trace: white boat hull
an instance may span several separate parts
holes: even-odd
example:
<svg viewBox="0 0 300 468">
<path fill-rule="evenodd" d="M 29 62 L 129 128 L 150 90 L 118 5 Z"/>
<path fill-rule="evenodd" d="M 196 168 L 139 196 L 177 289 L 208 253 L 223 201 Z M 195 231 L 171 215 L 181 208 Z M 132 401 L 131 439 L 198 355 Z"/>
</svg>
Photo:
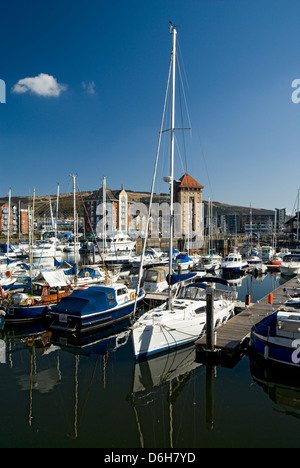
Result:
<svg viewBox="0 0 300 468">
<path fill-rule="evenodd" d="M 169 310 L 161 311 L 156 311 L 149 313 L 145 319 L 136 322 L 132 328 L 132 334 L 135 358 L 137 359 L 170 350 L 193 342 L 197 339 L 202 336 L 205 331 L 206 325 L 206 313 L 195 314 L 192 310 L 184 311 L 179 315 L 177 310 L 175 313 Z M 234 305 L 230 301 L 227 306 L 222 306 L 219 310 L 215 310 L 215 326 L 225 323 L 234 313 Z M 162 320 L 160 322 L 158 315 L 161 313 Z"/>
</svg>

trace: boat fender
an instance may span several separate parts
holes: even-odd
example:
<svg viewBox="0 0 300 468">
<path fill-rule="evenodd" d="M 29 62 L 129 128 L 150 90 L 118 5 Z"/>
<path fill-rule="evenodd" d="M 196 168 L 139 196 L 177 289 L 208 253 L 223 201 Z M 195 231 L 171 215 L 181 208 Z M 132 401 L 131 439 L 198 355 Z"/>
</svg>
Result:
<svg viewBox="0 0 300 468">
<path fill-rule="evenodd" d="M 130 299 L 132 300 L 135 299 L 135 294 L 133 291 L 130 295 Z"/>
<path fill-rule="evenodd" d="M 8 294 L 4 292 L 5 291 L 1 288 L 3 287 L 0 287 L 0 294 L 2 299 L 6 299 L 8 296 Z"/>
<path fill-rule="evenodd" d="M 8 272 L 7 270 L 5 274 L 7 278 L 10 278 L 12 275 L 11 271 L 9 269 Z"/>
<path fill-rule="evenodd" d="M 33 299 L 27 299 L 25 304 L 27 305 L 25 306 L 29 306 L 33 305 L 34 301 Z"/>
<path fill-rule="evenodd" d="M 247 294 L 245 300 L 245 304 L 246 306 L 250 306 L 251 304 L 251 295 Z"/>
</svg>

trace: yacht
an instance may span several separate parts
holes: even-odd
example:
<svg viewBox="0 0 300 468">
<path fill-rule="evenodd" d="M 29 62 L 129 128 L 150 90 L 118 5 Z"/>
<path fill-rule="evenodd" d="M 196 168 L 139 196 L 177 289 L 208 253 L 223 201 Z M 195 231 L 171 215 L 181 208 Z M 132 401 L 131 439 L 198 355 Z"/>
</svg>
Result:
<svg viewBox="0 0 300 468">
<path fill-rule="evenodd" d="M 283 275 L 292 276 L 296 275 L 300 273 L 300 255 L 298 254 L 292 254 L 284 256 L 282 262 L 280 266 L 280 271 Z"/>
<path fill-rule="evenodd" d="M 229 253 L 226 257 L 224 261 L 221 266 L 222 272 L 224 274 L 232 274 L 245 272 L 248 268 L 248 262 L 242 258 L 242 255 L 235 249 L 234 248 L 233 252 Z"/>
<path fill-rule="evenodd" d="M 134 352 L 136 359 L 146 357 L 192 343 L 206 331 L 206 297 L 205 284 L 199 283 L 182 284 L 175 298 L 171 287 L 171 278 L 169 278 L 168 295 L 168 301 L 140 316 L 131 327 Z M 215 327 L 224 322 L 234 314 L 235 302 L 232 297 L 226 296 L 227 291 L 221 291 L 219 295 L 215 294 L 214 306 L 215 316 Z M 174 179 L 173 175 L 174 159 L 174 138 L 175 106 L 172 106 L 171 127 L 170 176 L 163 178 L 170 186 L 170 242 L 169 251 L 173 253 L 173 236 L 174 232 L 173 217 L 173 197 Z M 172 102 L 175 102 L 176 43 L 177 30 L 174 26 L 170 24 L 170 30 L 172 34 L 173 44 L 170 66 L 170 73 L 172 68 Z M 180 262 L 179 267 L 188 263 L 189 259 L 180 255 L 174 260 L 170 254 L 169 261 L 169 271 L 171 275 L 176 260 Z M 183 264 L 181 260 L 186 260 Z"/>
<path fill-rule="evenodd" d="M 207 301 L 205 287 L 202 283 L 191 283 L 181 287 L 178 297 L 174 299 L 172 307 L 168 307 L 166 303 L 142 315 L 132 326 L 132 334 L 135 358 L 138 359 L 166 351 L 175 348 L 192 343 L 205 333 L 206 325 L 206 307 Z M 235 303 L 234 293 L 230 293 L 224 290 L 216 290 L 214 304 L 215 328 L 224 323 L 234 315 Z"/>
<path fill-rule="evenodd" d="M 112 253 L 116 253 L 120 252 L 124 253 L 135 252 L 136 242 L 132 240 L 128 234 L 121 232 L 117 232 L 116 234 L 110 235 L 106 235 L 105 238 L 101 235 L 97 236 L 97 240 L 99 247 L 102 252 Z"/>
</svg>

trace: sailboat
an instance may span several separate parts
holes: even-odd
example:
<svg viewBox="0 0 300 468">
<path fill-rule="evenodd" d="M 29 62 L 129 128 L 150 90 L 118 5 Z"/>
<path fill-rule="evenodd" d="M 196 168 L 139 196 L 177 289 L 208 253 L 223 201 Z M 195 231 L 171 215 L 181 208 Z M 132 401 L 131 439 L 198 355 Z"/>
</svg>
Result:
<svg viewBox="0 0 300 468">
<path fill-rule="evenodd" d="M 170 255 L 169 266 L 169 284 L 168 301 L 163 305 L 145 313 L 132 325 L 132 337 L 134 352 L 136 359 L 166 351 L 174 348 L 192 343 L 205 332 L 206 322 L 206 305 L 205 284 L 192 283 L 181 287 L 179 296 L 174 298 L 172 293 L 171 282 L 173 272 L 172 257 Z M 175 91 L 176 45 L 177 30 L 172 24 L 170 30 L 173 37 L 173 45 L 170 66 L 172 70 L 172 109 L 170 133 L 171 139 L 170 176 L 164 179 L 170 186 L 170 244 L 169 251 L 172 252 L 173 248 L 174 216 L 173 210 L 174 178 L 174 153 Z M 234 302 L 232 297 L 226 296 L 227 291 L 222 291 L 220 295 L 216 294 L 214 303 L 215 313 L 215 325 L 223 323 L 234 313 Z"/>
</svg>

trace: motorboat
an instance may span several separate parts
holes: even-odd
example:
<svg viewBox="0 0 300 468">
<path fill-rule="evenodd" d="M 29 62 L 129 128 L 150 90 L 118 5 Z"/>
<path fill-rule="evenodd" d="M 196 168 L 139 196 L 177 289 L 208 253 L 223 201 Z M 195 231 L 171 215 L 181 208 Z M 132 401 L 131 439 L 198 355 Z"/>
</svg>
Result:
<svg viewBox="0 0 300 468">
<path fill-rule="evenodd" d="M 261 249 L 261 254 L 262 260 L 263 262 L 267 262 L 271 260 L 274 256 L 276 252 L 274 247 L 270 246 L 262 246 Z"/>
<path fill-rule="evenodd" d="M 245 272 L 248 268 L 248 262 L 242 258 L 242 255 L 235 249 L 226 256 L 224 261 L 221 266 L 222 273 L 226 275 L 226 274 L 230 275 L 231 274 L 241 273 Z"/>
<path fill-rule="evenodd" d="M 135 290 L 129 288 L 123 284 L 116 283 L 111 285 L 92 286 L 86 289 L 80 290 L 75 290 L 70 296 L 66 297 L 59 303 L 48 310 L 46 317 L 49 322 L 49 326 L 50 330 L 58 330 L 67 333 L 87 333 L 96 330 L 103 330 L 112 329 L 121 322 L 127 322 L 133 314 L 136 300 L 139 303 L 145 296 L 145 292 L 141 289 L 138 297 L 136 298 Z"/>
<path fill-rule="evenodd" d="M 75 248 L 78 253 L 81 246 L 81 242 L 69 242 L 63 247 L 63 251 L 67 253 L 74 253 L 75 250 Z"/>
<path fill-rule="evenodd" d="M 121 251 L 117 253 L 110 252 L 102 254 L 102 257 L 105 264 L 111 267 L 124 266 L 130 266 L 131 262 L 132 262 L 133 256 L 131 252 Z"/>
<path fill-rule="evenodd" d="M 210 255 L 204 256 L 202 258 L 201 265 L 205 271 L 209 272 L 214 271 L 216 271 L 220 269 L 222 264 L 222 256 L 219 255 L 212 252 Z"/>
<path fill-rule="evenodd" d="M 191 257 L 186 254 L 182 253 L 179 253 L 175 258 L 173 261 L 173 266 L 174 270 L 177 269 L 186 270 L 191 269 L 194 265 L 194 261 Z"/>
<path fill-rule="evenodd" d="M 71 294 L 73 292 L 73 288 L 63 271 L 41 271 L 40 273 L 28 286 L 24 286 L 24 291 L 20 292 L 16 292 L 10 295 L 3 301 L 2 305 L 6 312 L 5 321 L 12 323 L 22 323 L 42 319 L 44 315 L 47 306 L 53 305 L 59 302 L 64 297 Z"/>
<path fill-rule="evenodd" d="M 1 243 L 0 246 L 0 258 L 3 258 L 8 259 L 6 258 L 13 259 L 20 258 L 25 256 L 26 254 L 24 250 L 13 245 L 9 245 Z"/>
<path fill-rule="evenodd" d="M 167 279 L 169 272 L 168 266 L 155 266 L 157 267 L 148 268 L 144 271 L 141 282 L 141 286 L 146 293 L 160 292 L 164 291 L 168 289 L 168 284 Z"/>
<path fill-rule="evenodd" d="M 247 258 L 248 268 L 248 272 L 251 273 L 256 274 L 258 275 L 267 273 L 268 268 L 267 267 L 262 261 L 262 259 L 257 255 L 254 254 L 248 257 Z"/>
<path fill-rule="evenodd" d="M 278 364 L 283 364 L 288 367 L 300 369 L 300 350 L 299 346 L 300 340 L 300 312 L 293 308 L 284 307 L 280 310 L 266 317 L 260 322 L 252 328 L 250 345 L 257 355 L 263 358 L 267 362 Z"/>
<path fill-rule="evenodd" d="M 129 237 L 128 233 L 118 232 L 112 235 L 106 234 L 105 236 L 99 235 L 97 236 L 97 240 L 100 250 L 105 253 L 108 252 L 113 253 L 124 252 L 128 253 L 129 252 L 135 252 L 136 242 Z"/>
<path fill-rule="evenodd" d="M 143 260 L 143 265 L 144 267 L 153 266 L 157 266 L 162 264 L 166 264 L 168 263 L 168 259 L 169 257 L 159 249 L 152 247 L 147 247 L 144 253 Z M 131 266 L 134 268 L 139 268 L 142 259 L 142 255 L 137 255 L 132 258 L 131 262 Z"/>
<path fill-rule="evenodd" d="M 281 274 L 288 276 L 294 276 L 300 273 L 300 255 L 298 254 L 292 254 L 284 256 L 282 262 L 280 266 L 280 270 Z"/>
<path fill-rule="evenodd" d="M 119 274 L 114 274 L 110 271 L 105 272 L 105 270 L 98 265 L 84 265 L 78 271 L 74 278 L 74 285 L 76 288 L 81 287 L 94 285 L 105 282 L 108 280 L 113 281 L 117 281 Z"/>
</svg>

